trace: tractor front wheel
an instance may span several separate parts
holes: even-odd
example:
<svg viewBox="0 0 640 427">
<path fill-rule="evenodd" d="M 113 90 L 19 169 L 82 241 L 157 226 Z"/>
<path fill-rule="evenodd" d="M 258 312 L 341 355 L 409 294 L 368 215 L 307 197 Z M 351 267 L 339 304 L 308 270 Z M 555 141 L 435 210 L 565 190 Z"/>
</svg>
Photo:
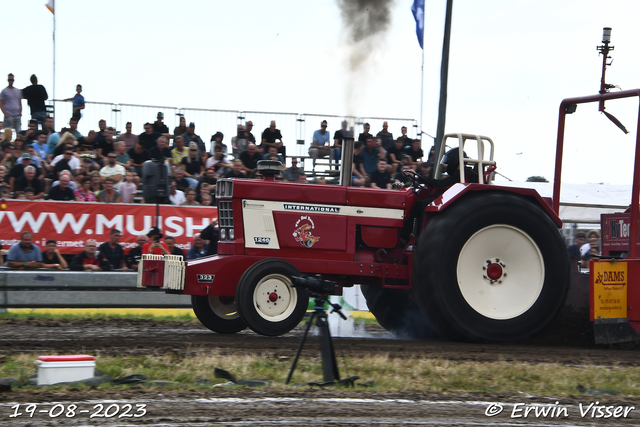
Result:
<svg viewBox="0 0 640 427">
<path fill-rule="evenodd" d="M 191 295 L 192 307 L 197 318 L 207 328 L 215 332 L 223 334 L 233 334 L 243 330 L 247 327 L 238 314 L 234 297 Z"/>
<path fill-rule="evenodd" d="M 282 335 L 290 331 L 298 325 L 305 315 L 309 300 L 309 295 L 306 289 L 293 287 L 291 277 L 300 275 L 299 271 L 291 264 L 285 261 L 277 259 L 266 259 L 258 262 L 245 271 L 240 280 L 237 288 L 236 295 L 240 317 L 253 331 L 266 336 L 275 336 Z"/>
</svg>

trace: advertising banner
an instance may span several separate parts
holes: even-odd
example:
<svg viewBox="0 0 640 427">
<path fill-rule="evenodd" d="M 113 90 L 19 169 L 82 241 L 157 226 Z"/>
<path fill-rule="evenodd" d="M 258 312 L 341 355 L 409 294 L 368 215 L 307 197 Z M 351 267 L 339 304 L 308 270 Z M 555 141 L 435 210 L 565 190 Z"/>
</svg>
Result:
<svg viewBox="0 0 640 427">
<path fill-rule="evenodd" d="M 138 204 L 112 204 L 85 202 L 68 202 L 8 200 L 0 202 L 0 241 L 3 249 L 8 249 L 10 245 L 18 242 L 23 231 L 31 231 L 35 237 L 33 243 L 44 250 L 47 239 L 57 239 L 60 253 L 73 254 L 81 252 L 87 239 L 95 239 L 99 244 L 108 240 L 110 231 L 115 228 L 123 232 L 120 242 L 127 252 L 128 248 L 136 246 L 136 239 L 139 234 L 146 234 L 156 223 L 156 205 Z M 171 205 L 159 205 L 159 224 L 163 235 L 175 237 L 176 245 L 186 250 L 191 247 L 194 235 L 207 226 L 217 217 L 217 207 L 183 207 Z"/>
</svg>

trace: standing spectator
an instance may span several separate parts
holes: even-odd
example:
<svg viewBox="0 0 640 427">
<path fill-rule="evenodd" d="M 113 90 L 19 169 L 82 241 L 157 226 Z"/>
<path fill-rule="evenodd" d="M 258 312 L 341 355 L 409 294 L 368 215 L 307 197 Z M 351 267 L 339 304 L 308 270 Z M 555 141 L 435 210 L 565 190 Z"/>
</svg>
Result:
<svg viewBox="0 0 640 427">
<path fill-rule="evenodd" d="M 372 139 L 373 139 L 373 135 L 369 133 L 370 129 L 370 124 L 366 122 L 363 126 L 363 128 L 364 132 L 359 134 L 358 138 L 358 142 L 359 141 L 363 142 L 363 144 L 366 144 L 367 139 L 371 138 Z"/>
<path fill-rule="evenodd" d="M 587 238 L 586 242 L 580 248 L 580 252 L 583 258 L 590 254 L 591 248 L 599 248 L 600 231 L 594 229 L 587 232 Z M 595 255 L 599 255 L 599 249 L 597 254 Z"/>
<path fill-rule="evenodd" d="M 64 175 L 59 178 L 59 185 L 53 186 L 50 190 L 47 199 L 51 200 L 62 201 L 74 201 L 75 199 L 74 191 L 69 187 L 71 180 L 69 176 Z"/>
<path fill-rule="evenodd" d="M 173 134 L 174 138 L 179 135 L 183 135 L 187 130 L 186 124 L 186 120 L 184 116 L 180 116 L 179 121 L 179 126 L 175 127 L 174 130 Z"/>
<path fill-rule="evenodd" d="M 79 122 L 82 117 L 81 110 L 85 109 L 85 98 L 81 95 L 82 91 L 82 85 L 78 84 L 76 86 L 76 94 L 72 98 L 68 98 L 63 101 L 72 101 L 72 118 Z"/>
<path fill-rule="evenodd" d="M 99 126 L 99 130 L 96 134 L 96 138 L 94 144 L 97 148 L 101 143 L 104 138 L 105 138 L 107 131 L 106 120 L 102 119 L 100 119 L 98 124 Z"/>
<path fill-rule="evenodd" d="M 107 177 L 104 181 L 104 189 L 98 193 L 97 198 L 97 202 L 108 203 L 122 203 L 121 194 L 114 188 L 115 184 L 115 181 L 113 177 Z"/>
<path fill-rule="evenodd" d="M 182 165 L 185 171 L 185 177 L 196 179 L 203 175 L 204 167 L 202 160 L 198 155 L 198 148 L 196 142 L 191 142 L 189 145 L 188 155 L 182 159 Z"/>
<path fill-rule="evenodd" d="M 36 245 L 33 244 L 33 234 L 28 231 L 21 232 L 20 242 L 13 245 L 10 248 L 6 258 L 6 266 L 10 268 L 21 270 L 41 268 L 42 266 L 42 258 L 41 253 Z"/>
<path fill-rule="evenodd" d="M 247 146 L 247 150 L 240 153 L 239 158 L 242 164 L 242 171 L 249 177 L 253 177 L 257 171 L 257 162 L 261 159 L 261 155 L 258 150 L 258 147 L 254 144 L 250 144 Z"/>
<path fill-rule="evenodd" d="M 242 139 L 239 134 L 237 138 L 246 140 L 248 142 L 256 144 L 256 139 L 252 132 L 251 132 L 253 128 L 253 122 L 251 121 L 245 121 L 245 126 L 242 132 Z"/>
<path fill-rule="evenodd" d="M 38 84 L 37 76 L 34 74 L 29 78 L 32 84 L 24 88 L 22 91 L 23 98 L 26 99 L 31 111 L 31 118 L 37 120 L 38 124 L 43 124 L 44 120 L 46 117 L 46 109 L 45 102 L 48 98 L 48 94 L 44 86 Z"/>
<path fill-rule="evenodd" d="M 152 124 L 148 122 L 144 124 L 144 132 L 139 135 L 139 140 L 147 150 L 150 150 L 156 146 L 156 141 L 161 135 L 161 134 L 154 132 Z"/>
<path fill-rule="evenodd" d="M 127 122 L 125 126 L 126 131 L 120 134 L 117 138 L 118 141 L 123 141 L 125 144 L 125 149 L 127 152 L 134 148 L 137 143 L 139 139 L 138 135 L 136 135 L 131 132 L 132 128 L 132 122 Z"/>
<path fill-rule="evenodd" d="M 153 123 L 153 128 L 155 133 L 158 133 L 168 138 L 172 136 L 169 132 L 169 131 L 168 127 L 164 124 L 163 119 L 164 119 L 164 115 L 162 112 L 158 112 L 157 116 L 157 120 Z"/>
<path fill-rule="evenodd" d="M 181 191 L 177 189 L 177 183 L 173 179 L 170 184 L 170 191 L 169 198 L 171 202 L 171 204 L 179 206 L 180 205 L 185 202 L 186 198 L 185 197 L 184 192 Z"/>
<path fill-rule="evenodd" d="M 149 150 L 151 158 L 154 159 L 159 160 L 163 159 L 167 161 L 171 161 L 171 151 L 168 147 L 167 138 L 163 136 L 159 136 L 156 142 L 156 146 Z"/>
<path fill-rule="evenodd" d="M 87 176 L 82 178 L 80 182 L 80 187 L 74 191 L 75 201 L 81 201 L 94 202 L 98 200 L 95 194 L 91 189 L 91 176 Z"/>
<path fill-rule="evenodd" d="M 354 141 L 354 152 L 352 172 L 352 185 L 362 187 L 366 185 L 368 175 L 364 169 L 364 163 L 361 154 L 364 148 L 362 141 Z"/>
<path fill-rule="evenodd" d="M 123 203 L 133 203 L 133 198 L 137 191 L 137 187 L 134 181 L 135 176 L 133 171 L 127 171 L 126 174 L 125 181 L 120 186 L 121 199 Z"/>
<path fill-rule="evenodd" d="M 117 163 L 117 156 L 115 152 L 113 152 L 107 155 L 107 164 L 100 170 L 100 174 L 104 182 L 108 178 L 112 178 L 114 185 L 113 189 L 118 190 L 126 172 L 125 168 L 121 165 Z"/>
<path fill-rule="evenodd" d="M 322 157 L 329 156 L 330 158 L 330 162 L 333 163 L 334 159 L 334 153 L 330 146 L 330 134 L 327 130 L 328 123 L 325 119 L 321 123 L 321 129 L 314 131 L 313 137 L 311 145 L 309 149 L 309 154 L 313 161 L 313 166 L 315 170 L 315 164 L 317 159 Z"/>
<path fill-rule="evenodd" d="M 109 241 L 102 243 L 99 247 L 100 252 L 109 262 L 111 270 L 120 269 L 123 271 L 127 271 L 128 269 L 125 262 L 125 257 L 123 247 L 118 243 L 121 236 L 121 231 L 117 229 L 112 229 L 110 232 L 110 236 Z"/>
<path fill-rule="evenodd" d="M 407 146 L 411 144 L 411 140 L 407 135 L 407 128 L 406 126 L 402 126 L 401 129 L 401 136 L 398 138 L 403 140 L 403 146 Z"/>
<path fill-rule="evenodd" d="M 586 234 L 583 232 L 578 232 L 574 239 L 574 243 L 568 247 L 568 252 L 570 257 L 574 258 L 573 262 L 577 262 L 579 266 L 582 266 L 582 260 L 583 256 L 582 256 L 580 248 L 584 245 L 586 238 Z"/>
<path fill-rule="evenodd" d="M 75 271 L 110 271 L 110 264 L 107 258 L 101 253 L 97 251 L 97 242 L 93 239 L 88 239 L 85 244 L 85 250 L 75 255 L 72 260 L 70 266 L 70 270 Z"/>
<path fill-rule="evenodd" d="M 8 86 L 0 92 L 0 108 L 4 116 L 4 128 L 12 128 L 17 132 L 21 132 L 22 101 L 22 91 L 13 86 L 14 80 L 14 75 L 10 73 L 8 76 Z"/>
<path fill-rule="evenodd" d="M 269 127 L 264 130 L 262 134 L 262 138 L 260 148 L 263 154 L 267 153 L 268 147 L 271 146 L 275 146 L 282 155 L 286 157 L 286 152 L 285 152 L 282 138 L 281 131 L 276 128 L 276 121 L 271 121 Z"/>
<path fill-rule="evenodd" d="M 377 162 L 377 168 L 374 172 L 370 174 L 370 184 L 371 188 L 386 189 L 392 189 L 392 178 L 390 173 L 387 169 L 387 164 L 385 160 L 381 159 Z"/>
<path fill-rule="evenodd" d="M 184 140 L 185 144 L 189 144 L 194 141 L 198 147 L 198 157 L 205 160 L 206 155 L 207 151 L 205 145 L 203 141 L 199 135 L 195 134 L 195 123 L 191 122 L 188 127 L 186 132 L 182 135 Z"/>
<path fill-rule="evenodd" d="M 376 136 L 381 139 L 381 143 L 383 148 L 386 150 L 394 146 L 394 142 L 392 133 L 388 132 L 388 122 L 384 120 L 382 127 L 382 129 Z"/>
<path fill-rule="evenodd" d="M 299 177 L 298 176 L 305 173 L 303 169 L 298 167 L 298 158 L 292 158 L 291 162 L 292 166 L 283 170 L 282 175 L 285 180 L 291 182 L 298 182 Z"/>
<path fill-rule="evenodd" d="M 341 154 L 344 141 L 345 138 L 353 138 L 353 134 L 346 129 L 348 124 L 346 120 L 341 121 L 341 129 L 337 130 L 334 134 L 333 138 L 334 142 L 332 150 L 334 155 L 334 160 L 338 162 L 341 158 Z"/>
<path fill-rule="evenodd" d="M 413 165 L 417 165 L 422 162 L 422 160 L 424 153 L 421 147 L 421 140 L 416 139 L 412 141 L 410 148 L 405 150 L 406 154 L 411 157 L 411 162 Z"/>
<path fill-rule="evenodd" d="M 171 153 L 172 165 L 177 165 L 181 164 L 184 158 L 188 157 L 189 153 L 189 149 L 185 147 L 184 139 L 181 135 L 174 137 L 174 148 L 170 151 Z"/>
<path fill-rule="evenodd" d="M 58 270 L 63 270 L 68 268 L 68 264 L 57 248 L 57 241 L 54 239 L 48 239 L 46 242 L 46 249 L 41 253 L 43 263 L 42 268 L 55 268 Z"/>
<path fill-rule="evenodd" d="M 170 236 L 168 236 L 164 239 L 166 244 L 169 249 L 169 253 L 172 255 L 179 255 L 184 257 L 185 255 L 183 250 L 179 247 L 175 245 L 175 241 L 174 237 Z"/>
<path fill-rule="evenodd" d="M 195 233 L 193 240 L 193 245 L 188 251 L 186 257 L 187 260 L 191 260 L 201 258 L 207 255 L 208 245 L 206 245 L 204 239 L 202 238 L 200 233 Z"/>
<path fill-rule="evenodd" d="M 151 159 L 151 156 L 149 152 L 145 147 L 143 141 L 138 141 L 133 149 L 129 150 L 128 154 L 130 155 L 131 166 L 135 171 L 139 177 L 142 176 L 142 166 L 144 162 Z"/>
<path fill-rule="evenodd" d="M 168 247 L 165 243 L 160 240 L 163 236 L 159 228 L 153 226 L 147 234 L 147 237 L 151 240 L 144 244 L 142 250 L 142 254 L 148 254 L 165 255 L 170 253 Z"/>
<path fill-rule="evenodd" d="M 184 190 L 185 196 L 185 201 L 180 205 L 183 206 L 200 206 L 200 203 L 195 200 L 196 196 L 196 192 L 194 188 L 189 187 Z"/>
<path fill-rule="evenodd" d="M 130 249 L 127 255 L 127 265 L 129 269 L 136 271 L 138 270 L 139 263 L 142 257 L 142 250 L 143 246 L 147 243 L 148 237 L 144 234 L 139 234 L 136 240 L 137 246 Z"/>
</svg>

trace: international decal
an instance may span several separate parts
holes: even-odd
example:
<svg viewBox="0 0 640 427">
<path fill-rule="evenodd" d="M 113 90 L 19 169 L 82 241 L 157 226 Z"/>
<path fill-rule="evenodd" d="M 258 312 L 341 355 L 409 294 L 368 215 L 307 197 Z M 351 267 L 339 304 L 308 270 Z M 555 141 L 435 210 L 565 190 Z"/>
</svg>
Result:
<svg viewBox="0 0 640 427">
<path fill-rule="evenodd" d="M 311 248 L 318 240 L 319 242 L 320 237 L 313 236 L 312 231 L 315 227 L 313 220 L 308 216 L 301 216 L 301 218 L 297 221 L 295 225 L 296 229 L 294 230 L 293 235 L 295 241 L 308 248 Z"/>
<path fill-rule="evenodd" d="M 340 207 L 328 206 L 318 206 L 310 205 L 292 204 L 284 203 L 283 206 L 285 210 L 295 210 L 308 212 L 327 213 L 340 213 Z"/>
</svg>

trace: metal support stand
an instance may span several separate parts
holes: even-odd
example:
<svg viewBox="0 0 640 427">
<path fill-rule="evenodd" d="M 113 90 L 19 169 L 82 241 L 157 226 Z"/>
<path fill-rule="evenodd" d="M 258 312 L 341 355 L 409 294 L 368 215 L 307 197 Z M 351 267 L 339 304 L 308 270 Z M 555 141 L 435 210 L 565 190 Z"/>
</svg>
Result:
<svg viewBox="0 0 640 427">
<path fill-rule="evenodd" d="M 316 294 L 314 310 L 311 314 L 306 326 L 305 331 L 298 348 L 288 375 L 285 384 L 289 384 L 308 334 L 314 319 L 319 331 L 321 358 L 322 360 L 323 382 L 327 383 L 334 383 L 340 380 L 339 372 L 337 365 L 328 322 L 328 317 L 324 305 L 327 300 L 327 295 L 320 295 Z M 329 303 L 333 308 L 331 312 L 337 312 L 345 321 L 347 318 L 341 311 L 341 307 L 339 304 Z"/>
</svg>

